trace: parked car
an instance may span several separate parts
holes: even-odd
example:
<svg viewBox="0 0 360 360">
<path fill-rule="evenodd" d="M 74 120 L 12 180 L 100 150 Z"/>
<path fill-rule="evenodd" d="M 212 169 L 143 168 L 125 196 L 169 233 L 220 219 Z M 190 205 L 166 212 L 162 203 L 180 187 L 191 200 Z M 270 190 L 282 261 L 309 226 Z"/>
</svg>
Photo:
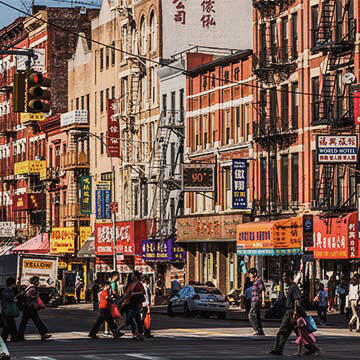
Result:
<svg viewBox="0 0 360 360">
<path fill-rule="evenodd" d="M 212 315 L 217 315 L 219 319 L 225 319 L 229 308 L 229 303 L 225 295 L 223 295 L 219 289 L 205 286 L 185 286 L 178 294 L 170 298 L 168 306 L 168 316 L 175 316 L 175 314 L 183 314 L 187 317 L 198 314 L 204 317 L 209 317 Z"/>
</svg>

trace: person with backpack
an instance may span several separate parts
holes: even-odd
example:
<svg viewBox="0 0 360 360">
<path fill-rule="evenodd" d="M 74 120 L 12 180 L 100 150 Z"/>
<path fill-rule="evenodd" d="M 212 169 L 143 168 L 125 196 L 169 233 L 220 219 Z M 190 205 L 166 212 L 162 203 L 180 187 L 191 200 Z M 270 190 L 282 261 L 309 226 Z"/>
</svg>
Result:
<svg viewBox="0 0 360 360">
<path fill-rule="evenodd" d="M 24 336 L 27 324 L 31 318 L 41 337 L 41 340 L 49 339 L 52 335 L 48 334 L 48 330 L 44 324 L 41 320 L 39 316 L 38 311 L 44 308 L 44 305 L 38 294 L 37 289 L 40 283 L 40 280 L 38 276 L 34 276 L 30 278 L 30 284 L 25 290 L 23 294 L 23 302 L 22 306 L 23 312 L 21 322 L 18 329 L 19 338 L 20 342 L 25 340 Z"/>
<path fill-rule="evenodd" d="M 16 285 L 16 280 L 10 276 L 6 281 L 6 287 L 3 291 L 1 295 L 1 300 L 2 314 L 4 322 L 3 330 L 1 335 L 4 341 L 7 341 L 8 336 L 11 335 L 11 342 L 15 342 L 18 341 L 18 333 L 15 320 L 19 315 L 19 309 L 15 301 L 15 297 L 14 290 L 17 286 Z"/>
</svg>

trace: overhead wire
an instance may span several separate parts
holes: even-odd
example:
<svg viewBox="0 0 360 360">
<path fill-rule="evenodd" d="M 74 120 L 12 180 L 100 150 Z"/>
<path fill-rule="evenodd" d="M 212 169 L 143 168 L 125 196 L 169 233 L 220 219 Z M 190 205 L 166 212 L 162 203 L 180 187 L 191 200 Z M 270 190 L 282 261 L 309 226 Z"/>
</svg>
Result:
<svg viewBox="0 0 360 360">
<path fill-rule="evenodd" d="M 32 18 L 36 19 L 41 22 L 50 26 L 60 31 L 68 33 L 98 45 L 100 45 L 113 50 L 138 59 L 144 62 L 150 62 L 163 67 L 167 67 L 174 70 L 181 71 L 185 75 L 190 76 L 191 71 L 166 63 L 146 57 L 145 55 L 135 54 L 125 50 L 117 48 L 113 45 L 109 45 L 85 35 L 59 25 L 53 23 L 45 19 L 39 18 L 34 15 L 15 6 L 8 4 L 4 1 L 0 0 L 0 4 L 12 9 L 25 15 Z M 239 81 L 235 81 L 214 76 L 206 75 L 202 75 L 205 77 L 212 80 L 216 79 L 215 80 L 229 84 L 238 85 L 254 88 L 260 90 L 264 89 L 263 87 L 256 85 L 245 83 L 244 80 Z M 301 91 L 287 90 L 275 87 L 275 91 L 282 93 L 295 94 L 307 96 L 321 96 L 321 93 L 303 92 Z M 353 95 L 342 95 L 341 98 L 353 98 Z"/>
</svg>

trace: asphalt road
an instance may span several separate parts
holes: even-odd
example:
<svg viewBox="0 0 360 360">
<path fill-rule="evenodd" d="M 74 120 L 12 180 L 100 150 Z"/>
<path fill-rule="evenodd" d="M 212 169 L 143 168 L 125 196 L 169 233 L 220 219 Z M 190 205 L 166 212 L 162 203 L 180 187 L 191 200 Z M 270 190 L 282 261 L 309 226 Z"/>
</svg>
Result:
<svg viewBox="0 0 360 360">
<path fill-rule="evenodd" d="M 133 341 L 128 330 L 125 337 L 115 340 L 101 336 L 97 341 L 87 338 L 88 331 L 95 319 L 95 313 L 82 308 L 72 307 L 45 310 L 41 315 L 53 335 L 53 339 L 45 342 L 39 341 L 39 337 L 31 323 L 26 334 L 27 341 L 22 343 L 8 344 L 13 359 L 44 360 L 105 360 L 122 359 L 126 360 L 137 359 L 151 360 L 224 359 L 228 360 L 237 359 L 266 359 L 273 358 L 267 353 L 272 347 L 278 322 L 265 322 L 266 337 L 253 337 L 246 320 L 232 321 L 221 321 L 216 319 L 186 318 L 181 317 L 169 318 L 165 315 L 152 314 L 152 323 L 154 338 L 143 341 Z M 318 332 L 318 343 L 322 351 L 320 358 L 327 359 L 358 359 L 360 350 L 360 335 L 356 333 L 349 333 L 344 327 L 337 324 L 332 325 L 330 320 L 330 326 Z M 288 341 L 285 351 L 285 358 L 291 357 L 296 351 L 296 345 L 292 342 L 293 338 Z"/>
</svg>

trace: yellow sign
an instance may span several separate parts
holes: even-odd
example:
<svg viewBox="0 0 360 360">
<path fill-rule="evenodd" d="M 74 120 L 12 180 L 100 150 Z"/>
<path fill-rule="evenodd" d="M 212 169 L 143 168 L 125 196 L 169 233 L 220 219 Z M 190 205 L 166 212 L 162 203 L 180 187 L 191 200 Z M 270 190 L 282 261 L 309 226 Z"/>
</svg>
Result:
<svg viewBox="0 0 360 360">
<path fill-rule="evenodd" d="M 63 228 L 53 228 L 52 232 L 51 243 L 51 252 L 54 253 L 74 253 L 75 251 L 75 228 L 65 227 Z"/>
<path fill-rule="evenodd" d="M 79 234 L 80 248 L 79 246 L 80 250 L 84 245 L 89 237 L 90 237 L 92 232 L 92 228 L 91 227 L 83 226 L 85 227 L 80 227 L 80 236 Z"/>
<path fill-rule="evenodd" d="M 51 270 L 53 266 L 53 262 L 45 261 L 38 261 L 28 260 L 24 260 L 23 267 L 24 265 L 24 268 L 32 269 L 36 269 Z"/>
<path fill-rule="evenodd" d="M 21 123 L 34 122 L 41 121 L 45 120 L 45 117 L 44 113 L 21 113 L 20 116 L 20 121 Z"/>
<path fill-rule="evenodd" d="M 67 269 L 67 263 L 61 259 L 58 259 L 58 268 L 63 269 Z"/>
<path fill-rule="evenodd" d="M 47 169 L 46 167 L 42 169 L 41 169 L 39 173 L 40 175 L 40 180 L 45 180 L 47 177 Z"/>
<path fill-rule="evenodd" d="M 46 172 L 46 161 L 44 160 L 26 160 L 28 161 L 19 162 L 14 164 L 14 174 L 16 175 L 20 175 L 32 173 L 39 173 L 40 171 L 45 169 Z"/>
</svg>

